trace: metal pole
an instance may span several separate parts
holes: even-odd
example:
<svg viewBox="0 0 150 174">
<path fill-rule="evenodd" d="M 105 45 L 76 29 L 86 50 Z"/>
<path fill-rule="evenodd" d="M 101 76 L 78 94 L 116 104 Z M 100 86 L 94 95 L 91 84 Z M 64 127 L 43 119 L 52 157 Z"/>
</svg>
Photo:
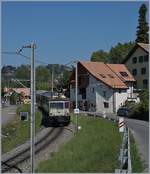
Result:
<svg viewBox="0 0 150 174">
<path fill-rule="evenodd" d="M 75 93 L 76 97 L 76 109 L 78 109 L 78 63 L 76 60 L 76 69 L 75 73 L 76 71 L 75 75 L 76 87 L 76 93 L 75 91 L 76 95 Z M 76 114 L 76 132 L 78 132 L 78 114 Z"/>
<path fill-rule="evenodd" d="M 31 45 L 31 120 L 30 124 L 31 124 L 30 130 L 31 136 L 31 173 L 34 173 L 34 167 L 35 151 L 35 73 L 34 58 L 34 53 L 35 45 L 33 42 Z"/>
<path fill-rule="evenodd" d="M 53 63 L 52 66 L 52 81 L 51 92 L 53 92 Z"/>
</svg>

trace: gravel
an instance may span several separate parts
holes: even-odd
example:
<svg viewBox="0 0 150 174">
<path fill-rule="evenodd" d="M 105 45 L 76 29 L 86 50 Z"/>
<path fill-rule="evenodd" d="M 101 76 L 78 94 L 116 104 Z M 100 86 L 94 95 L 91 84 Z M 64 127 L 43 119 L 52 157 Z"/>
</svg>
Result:
<svg viewBox="0 0 150 174">
<path fill-rule="evenodd" d="M 39 152 L 35 155 L 35 169 L 37 168 L 39 163 L 42 161 L 46 160 L 51 159 L 54 153 L 58 152 L 59 149 L 61 145 L 62 145 L 69 141 L 74 135 L 75 130 L 75 126 L 71 123 L 67 128 L 62 130 L 62 132 L 59 137 L 55 139 L 52 143 L 48 144 L 47 147 L 46 147 Z M 17 166 L 24 172 L 22 173 L 30 173 L 31 169 L 31 162 L 30 158 L 26 160 Z M 17 171 L 13 169 L 10 171 L 8 172 L 12 173 L 17 173 Z M 73 131 L 70 131 L 71 130 Z"/>
</svg>

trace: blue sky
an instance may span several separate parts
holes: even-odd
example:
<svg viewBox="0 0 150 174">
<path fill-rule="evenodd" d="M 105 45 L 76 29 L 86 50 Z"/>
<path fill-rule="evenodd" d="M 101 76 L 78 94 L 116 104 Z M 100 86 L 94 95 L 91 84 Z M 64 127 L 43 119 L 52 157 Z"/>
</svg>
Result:
<svg viewBox="0 0 150 174">
<path fill-rule="evenodd" d="M 36 58 L 50 64 L 53 63 L 58 63 L 65 64 L 72 60 L 89 60 L 92 52 L 101 49 L 106 51 L 119 42 L 123 43 L 130 41 L 134 41 L 136 37 L 136 28 L 138 24 L 138 12 L 140 5 L 144 2 L 137 2 L 131 1 L 133 2 L 2 2 L 2 51 L 14 51 L 24 45 L 35 42 L 37 46 L 36 53 Z M 2 65 L 11 64 L 15 66 L 22 64 L 28 64 L 29 61 L 20 56 L 8 55 L 2 55 Z M 24 49 L 23 54 L 30 56 L 30 49 Z"/>
</svg>

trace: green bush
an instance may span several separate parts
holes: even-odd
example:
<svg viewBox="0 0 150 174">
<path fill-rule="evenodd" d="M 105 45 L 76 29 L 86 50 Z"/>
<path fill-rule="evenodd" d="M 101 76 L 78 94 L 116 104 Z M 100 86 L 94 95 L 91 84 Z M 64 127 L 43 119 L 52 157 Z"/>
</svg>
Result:
<svg viewBox="0 0 150 174">
<path fill-rule="evenodd" d="M 131 117 L 130 115 L 131 118 L 136 118 L 141 120 L 145 120 L 148 121 L 149 119 L 149 94 L 147 90 L 143 90 L 145 91 L 140 92 L 139 96 L 140 98 L 140 103 L 134 103 L 126 102 L 126 106 L 130 109 L 131 113 Z"/>
</svg>

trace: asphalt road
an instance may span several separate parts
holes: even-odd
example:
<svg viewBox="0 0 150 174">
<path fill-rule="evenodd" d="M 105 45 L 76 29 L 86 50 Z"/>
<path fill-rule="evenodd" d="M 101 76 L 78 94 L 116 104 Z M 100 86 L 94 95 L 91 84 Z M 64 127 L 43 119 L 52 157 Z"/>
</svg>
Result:
<svg viewBox="0 0 150 174">
<path fill-rule="evenodd" d="M 133 119 L 129 119 L 125 118 L 125 122 L 127 125 L 132 131 L 134 135 L 135 140 L 137 143 L 138 149 L 139 147 L 139 153 L 140 151 L 142 161 L 144 161 L 148 169 L 149 159 L 149 122 L 138 120 Z"/>
<path fill-rule="evenodd" d="M 4 126 L 8 123 L 10 122 L 15 118 L 16 114 L 16 110 L 17 106 L 15 105 L 9 105 L 11 106 L 3 107 L 2 106 L 1 118 L 1 122 L 2 126 Z"/>
</svg>

